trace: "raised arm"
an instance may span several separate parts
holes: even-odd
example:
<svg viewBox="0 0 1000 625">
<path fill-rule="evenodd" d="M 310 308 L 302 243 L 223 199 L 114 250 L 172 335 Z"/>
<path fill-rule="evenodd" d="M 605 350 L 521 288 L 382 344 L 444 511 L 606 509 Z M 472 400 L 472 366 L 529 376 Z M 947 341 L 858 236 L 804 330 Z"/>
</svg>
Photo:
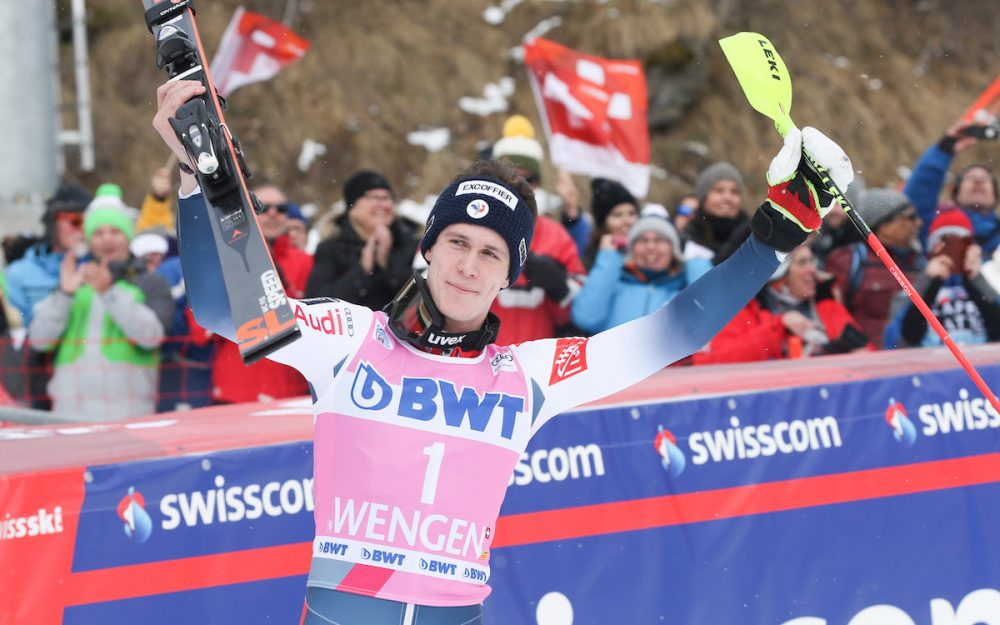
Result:
<svg viewBox="0 0 1000 625">
<path fill-rule="evenodd" d="M 796 130 L 788 132 L 784 146 L 768 170 L 769 194 L 751 220 L 753 233 L 730 258 L 708 272 L 659 310 L 644 317 L 608 330 L 588 339 L 564 339 L 529 342 L 516 348 L 525 369 L 539 387 L 543 401 L 533 426 L 535 430 L 556 414 L 631 386 L 666 366 L 693 353 L 709 341 L 764 285 L 787 253 L 806 240 L 832 206 L 833 198 L 819 194 L 801 158 L 802 144 L 814 159 L 829 170 L 835 182 L 844 189 L 854 177 L 850 161 L 837 145 L 817 131 L 808 128 L 802 133 Z"/>
</svg>

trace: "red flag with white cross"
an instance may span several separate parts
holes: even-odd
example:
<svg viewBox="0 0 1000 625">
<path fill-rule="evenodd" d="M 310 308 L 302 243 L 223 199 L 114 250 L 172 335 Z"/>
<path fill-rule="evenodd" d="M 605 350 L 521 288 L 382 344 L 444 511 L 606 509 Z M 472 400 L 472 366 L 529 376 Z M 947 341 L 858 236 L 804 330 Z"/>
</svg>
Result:
<svg viewBox="0 0 1000 625">
<path fill-rule="evenodd" d="M 647 116 L 647 87 L 642 65 L 638 60 L 611 60 L 580 53 L 551 41 L 539 37 L 524 43 L 525 61 L 547 137 L 550 155 L 554 164 L 572 173 L 618 180 L 638 197 L 644 197 L 648 192 L 650 161 L 650 149 Z"/>
</svg>

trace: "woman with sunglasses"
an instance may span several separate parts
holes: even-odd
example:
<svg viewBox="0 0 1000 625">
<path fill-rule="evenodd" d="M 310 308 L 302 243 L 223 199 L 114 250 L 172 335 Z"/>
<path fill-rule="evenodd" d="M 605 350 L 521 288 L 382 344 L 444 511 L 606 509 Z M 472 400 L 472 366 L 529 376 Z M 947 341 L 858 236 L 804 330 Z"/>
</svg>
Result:
<svg viewBox="0 0 1000 625">
<path fill-rule="evenodd" d="M 888 322 L 894 295 L 902 290 L 884 263 L 870 252 L 867 242 L 860 241 L 843 247 L 835 248 L 826 256 L 824 269 L 834 275 L 845 306 L 877 349 L 883 348 L 883 333 Z M 899 267 L 912 283 L 926 262 L 920 248 L 919 235 L 922 222 L 909 198 L 903 193 L 888 189 L 866 189 L 860 193 L 856 207 L 859 213 Z"/>
<path fill-rule="evenodd" d="M 731 257 L 656 312 L 589 338 L 545 339 L 508 346 L 495 344 L 499 321 L 488 311 L 498 293 L 516 280 L 523 269 L 534 231 L 534 196 L 529 185 L 503 161 L 481 161 L 455 178 L 440 194 L 431 211 L 419 249 L 428 263 L 426 279 L 415 274 L 384 313 L 336 300 L 291 301 L 303 336 L 269 357 L 300 369 L 312 386 L 315 418 L 314 477 L 316 529 L 304 616 L 305 624 L 376 625 L 474 625 L 482 622 L 481 603 L 489 593 L 489 559 L 496 519 L 513 469 L 529 440 L 548 420 L 579 405 L 626 388 L 701 347 L 760 289 L 784 256 L 817 228 L 833 200 L 810 190 L 798 168 L 803 147 L 844 187 L 853 175 L 849 160 L 839 147 L 816 130 L 790 131 L 768 174 L 770 194 L 753 219 L 754 233 Z M 220 320 L 221 272 L 196 256 L 184 262 L 199 271 L 191 276 L 189 292 L 196 315 Z M 199 83 L 175 82 L 160 87 L 154 126 L 182 161 L 188 160 L 168 122 L 180 104 L 204 90 Z M 213 239 L 203 226 L 205 207 L 193 176 L 182 176 L 181 240 L 196 246 Z M 212 330 L 233 337 L 231 323 L 220 322 Z"/>
</svg>

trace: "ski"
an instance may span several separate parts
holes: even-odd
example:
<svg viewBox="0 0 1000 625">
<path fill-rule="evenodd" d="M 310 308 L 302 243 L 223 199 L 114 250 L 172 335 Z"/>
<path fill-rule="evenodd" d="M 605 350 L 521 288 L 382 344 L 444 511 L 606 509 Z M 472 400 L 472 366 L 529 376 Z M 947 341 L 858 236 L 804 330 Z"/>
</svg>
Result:
<svg viewBox="0 0 1000 625">
<path fill-rule="evenodd" d="M 249 191 L 246 182 L 252 175 L 247 168 L 239 142 L 231 133 L 224 119 L 225 102 L 217 95 L 194 19 L 195 13 L 192 1 L 144 0 L 146 25 L 157 40 L 157 66 L 166 71 L 169 80 L 198 80 L 205 86 L 205 93 L 190 100 L 180 107 L 170 123 L 189 156 L 205 200 L 207 214 L 179 214 L 179 245 L 196 246 L 197 253 L 182 255 L 182 264 L 185 257 L 206 259 L 206 255 L 217 254 L 230 310 L 219 313 L 230 315 L 243 362 L 250 364 L 299 337 L 297 321 L 288 301 L 256 218 L 260 205 Z M 190 293 L 200 273 L 208 270 L 208 262 L 203 266 L 182 266 Z M 201 221 L 209 221 L 212 236 L 201 236 L 207 229 Z M 220 298 L 220 293 L 206 293 L 208 297 Z"/>
</svg>

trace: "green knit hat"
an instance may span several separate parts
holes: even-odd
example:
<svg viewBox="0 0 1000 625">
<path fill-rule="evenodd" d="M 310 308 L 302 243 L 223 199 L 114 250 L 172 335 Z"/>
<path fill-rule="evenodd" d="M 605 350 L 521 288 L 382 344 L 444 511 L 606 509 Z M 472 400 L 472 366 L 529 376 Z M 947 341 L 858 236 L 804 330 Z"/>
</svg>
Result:
<svg viewBox="0 0 1000 625">
<path fill-rule="evenodd" d="M 133 235 L 133 223 L 131 218 L 121 209 L 109 206 L 107 207 L 93 207 L 85 212 L 84 223 L 84 232 L 88 243 L 92 237 L 94 232 L 101 226 L 112 226 L 122 231 L 130 241 Z"/>
</svg>

